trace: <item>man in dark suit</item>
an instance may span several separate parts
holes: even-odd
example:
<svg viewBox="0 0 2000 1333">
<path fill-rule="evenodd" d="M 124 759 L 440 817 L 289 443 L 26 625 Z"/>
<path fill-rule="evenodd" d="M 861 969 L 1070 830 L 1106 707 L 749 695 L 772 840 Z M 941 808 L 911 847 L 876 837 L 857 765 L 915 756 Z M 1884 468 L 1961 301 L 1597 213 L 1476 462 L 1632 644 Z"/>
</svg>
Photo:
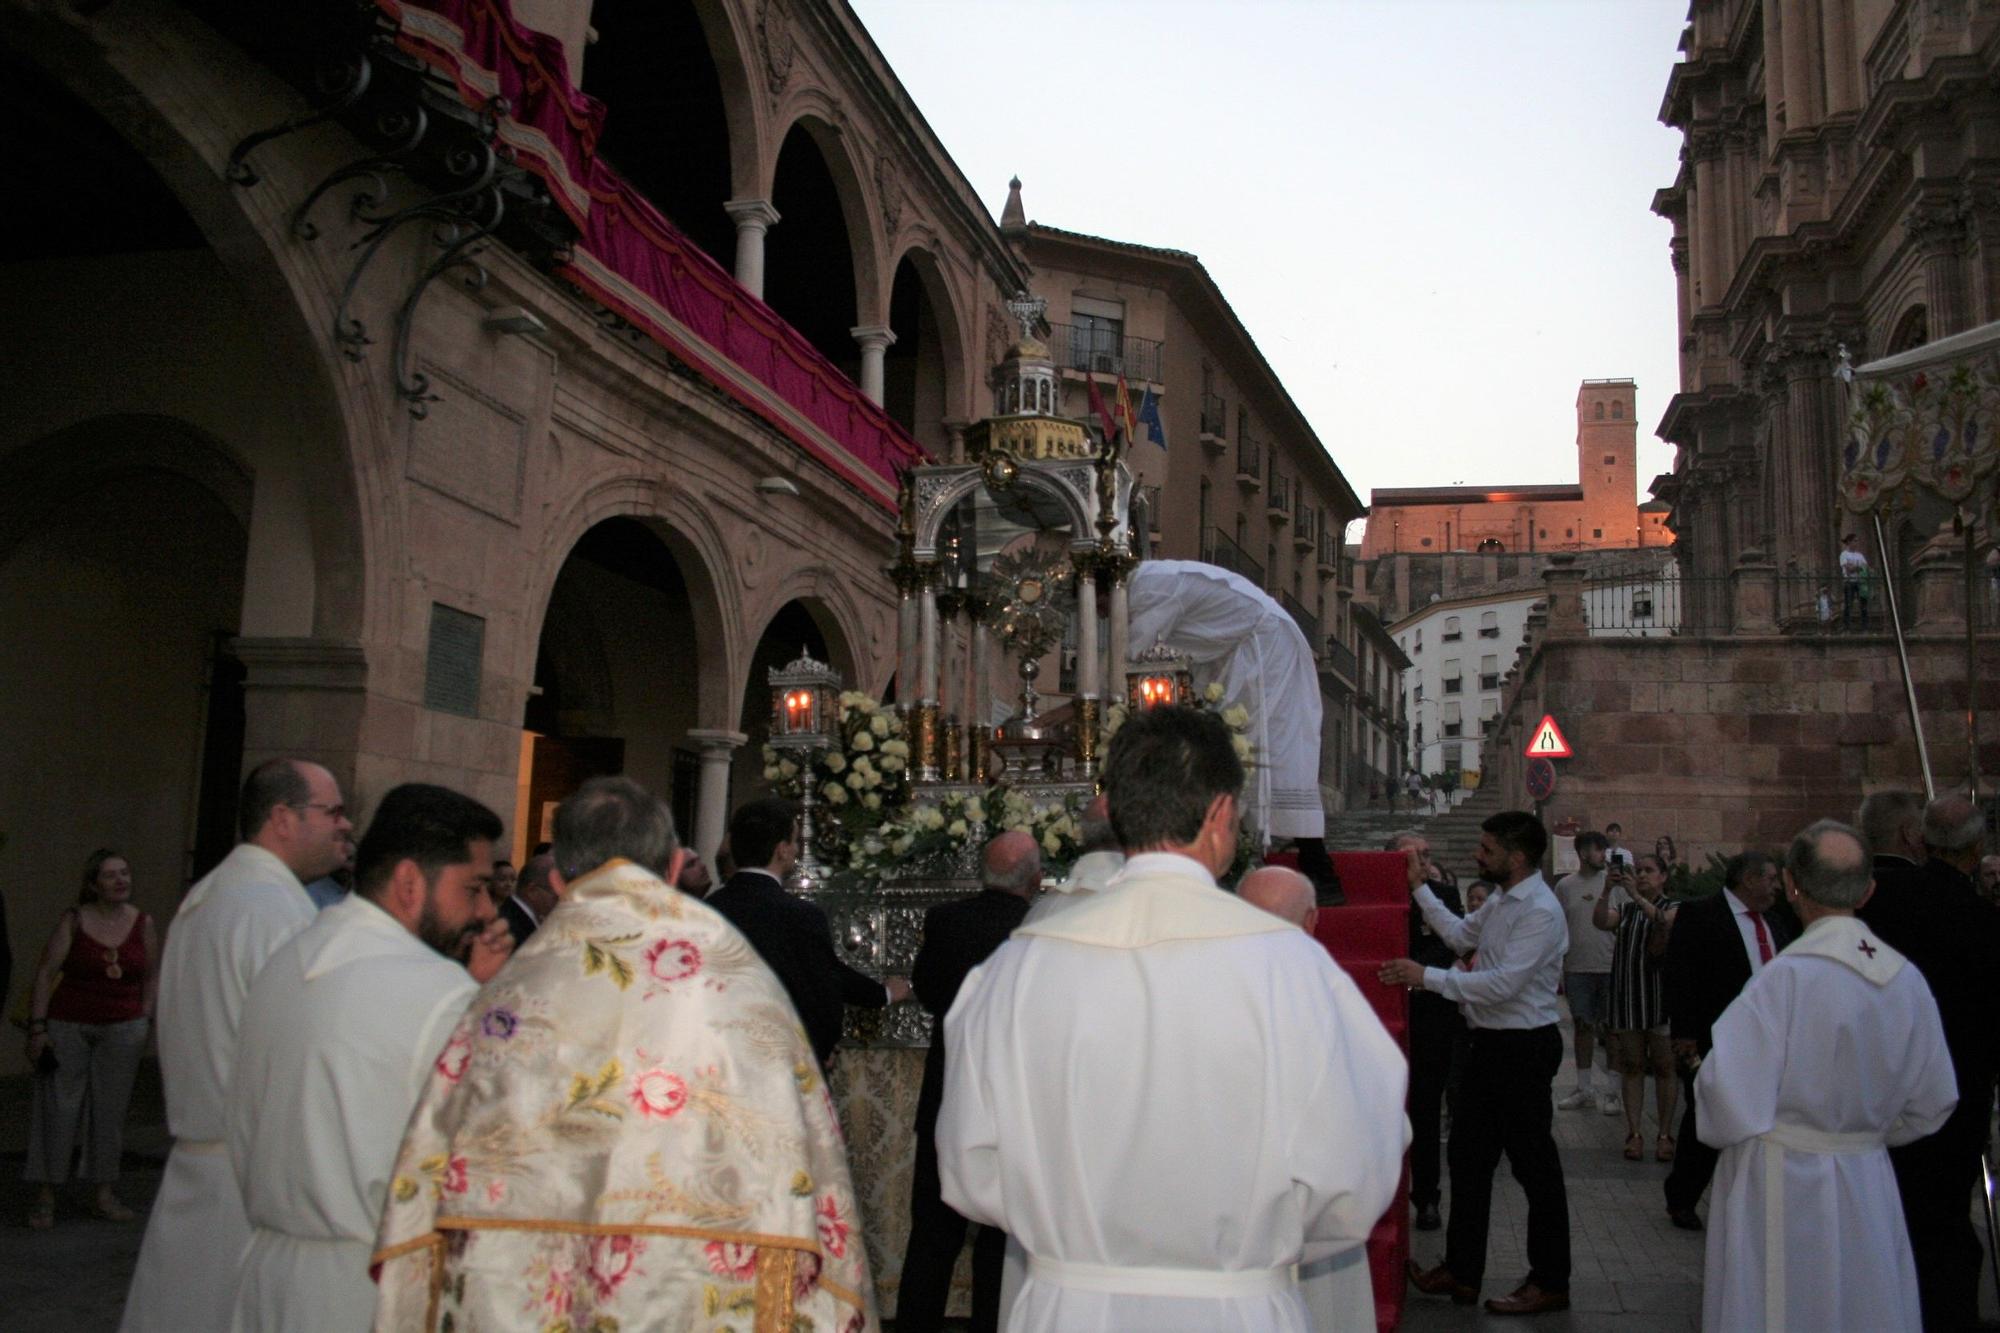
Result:
<svg viewBox="0 0 2000 1333">
<path fill-rule="evenodd" d="M 1416 1211 L 1414 1226 L 1419 1230 L 1432 1231 L 1441 1228 L 1441 1114 L 1451 1077 L 1454 1054 L 1466 1029 L 1457 1004 L 1441 995 L 1420 989 L 1411 992 L 1408 1022 L 1410 1076 L 1408 1106 L 1412 1129 L 1410 1200 Z M 1445 907 L 1457 916 L 1464 916 L 1462 899 L 1431 859 L 1428 841 L 1420 832 L 1408 831 L 1392 835 L 1385 850 L 1396 852 L 1415 850 L 1422 862 L 1425 880 Z M 1426 924 L 1420 912 L 1410 912 L 1409 956 L 1428 967 L 1451 968 L 1458 957 Z"/>
<path fill-rule="evenodd" d="M 1720 1154 L 1698 1138 L 1693 1076 L 1702 1058 L 1712 1049 L 1712 1026 L 1748 982 L 1796 935 L 1787 918 L 1773 912 L 1780 874 L 1774 858 L 1760 851 L 1745 851 L 1727 861 L 1724 889 L 1710 897 L 1679 905 L 1664 919 L 1669 932 L 1664 977 L 1671 1036 L 1683 1081 L 1684 1109 L 1674 1164 L 1665 1184 L 1666 1207 L 1674 1226 L 1689 1230 L 1703 1229 L 1696 1206 L 1712 1178 Z"/>
<path fill-rule="evenodd" d="M 513 883 L 511 893 L 500 901 L 498 914 L 507 924 L 517 950 L 534 933 L 541 921 L 559 900 L 550 879 L 555 860 L 550 853 L 542 853 L 530 858 L 521 868 Z"/>
<path fill-rule="evenodd" d="M 842 1031 L 845 1005 L 878 1009 L 908 996 L 909 982 L 896 976 L 877 981 L 842 961 L 834 950 L 830 925 L 821 907 L 785 892 L 783 881 L 798 860 L 797 805 L 775 797 L 748 802 L 733 814 L 727 834 L 740 869 L 704 900 L 740 930 L 786 988 L 822 1067 L 827 1068 Z"/>
<path fill-rule="evenodd" d="M 981 893 L 932 908 L 925 916 L 922 944 L 912 968 L 911 983 L 916 997 L 934 1019 L 915 1118 L 916 1147 L 911 1190 L 911 1229 L 902 1269 L 896 1319 L 898 1333 L 935 1333 L 943 1324 L 952 1273 L 969 1223 L 942 1201 L 934 1136 L 944 1083 L 944 1019 L 968 973 L 987 959 L 1023 920 L 1042 880 L 1040 854 L 1033 837 L 1013 830 L 991 839 L 984 852 Z M 996 1329 L 1006 1236 L 995 1228 L 982 1226 L 974 1244 L 971 1330 L 983 1333 Z"/>
<path fill-rule="evenodd" d="M 1973 1191 L 1978 1184 L 1996 1066 L 2000 1064 L 2000 1023 L 1990 994 L 1991 978 L 2000 959 L 2000 913 L 1978 895 L 1970 877 L 1983 851 L 1984 825 L 1979 808 L 1963 796 L 1942 796 L 1924 808 L 1912 792 L 1880 792 L 1864 800 L 1857 819 L 1875 850 L 1875 891 L 1857 915 L 1920 970 L 1933 993 L 1958 1082 L 1960 1102 L 1937 1133 L 1890 1150 L 1916 1265 L 1924 1328 L 1957 1329 L 1976 1326 L 1982 1249 L 1970 1220 Z"/>
</svg>

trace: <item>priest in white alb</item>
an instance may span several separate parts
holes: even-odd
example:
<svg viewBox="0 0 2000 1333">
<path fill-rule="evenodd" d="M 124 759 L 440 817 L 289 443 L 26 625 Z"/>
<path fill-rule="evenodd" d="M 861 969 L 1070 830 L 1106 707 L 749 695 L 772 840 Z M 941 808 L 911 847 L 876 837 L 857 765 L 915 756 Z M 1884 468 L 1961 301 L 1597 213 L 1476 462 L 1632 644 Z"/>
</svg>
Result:
<svg viewBox="0 0 2000 1333">
<path fill-rule="evenodd" d="M 225 1143 L 226 1101 L 244 998 L 264 962 L 283 941 L 312 921 L 316 909 L 302 886 L 345 864 L 352 831 L 337 780 L 318 764 L 283 758 L 262 763 L 247 777 L 238 809 L 243 842 L 186 894 L 169 930 L 161 957 L 157 1033 L 169 1128 L 175 1139 L 153 1207 L 120 1326 L 126 1333 L 216 1330 L 228 1327 L 237 1268 L 248 1239 L 248 1225 Z"/>
<path fill-rule="evenodd" d="M 406 784 L 385 794 L 357 851 L 355 889 L 275 951 L 250 989 L 238 1040 L 227 1122 L 231 1161 L 242 1190 L 252 1236 L 237 1278 L 232 1327 L 239 1333 L 294 1329 L 364 1333 L 373 1321 L 376 1292 L 368 1267 L 391 1172 L 409 1114 L 478 985 L 498 971 L 513 948 L 509 926 L 496 918 L 488 890 L 502 822 L 489 808 L 457 792 L 426 784 Z"/>
<path fill-rule="evenodd" d="M 1005 1229 L 1027 1253 L 1027 1275 L 1006 1317 L 1009 1330 L 1304 1330 L 1313 1326 L 1297 1278 L 1300 1260 L 1360 1247 L 1389 1204 L 1402 1171 L 1406 1062 L 1352 981 L 1304 932 L 1218 888 L 1214 878 L 1234 860 L 1242 766 L 1219 719 L 1188 708 L 1163 708 L 1135 715 L 1116 735 L 1104 768 L 1111 819 L 1129 859 L 1107 890 L 1021 929 L 966 980 L 945 1021 L 947 1083 L 936 1135 L 944 1200 L 965 1217 Z"/>
<path fill-rule="evenodd" d="M 1695 1078 L 1700 1138 L 1721 1151 L 1708 1223 L 1703 1310 L 1704 1329 L 1920 1330 L 1916 1272 L 1888 1148 L 1934 1133 L 1956 1106 L 1958 1091 L 1935 1002 L 1919 971 L 1853 916 L 1872 892 L 1871 860 L 1858 832 L 1829 819 L 1808 828 L 1791 843 L 1784 870 L 1786 891 L 1805 926 L 1804 933 L 1756 976 L 1714 1025 L 1714 1045 Z"/>
</svg>

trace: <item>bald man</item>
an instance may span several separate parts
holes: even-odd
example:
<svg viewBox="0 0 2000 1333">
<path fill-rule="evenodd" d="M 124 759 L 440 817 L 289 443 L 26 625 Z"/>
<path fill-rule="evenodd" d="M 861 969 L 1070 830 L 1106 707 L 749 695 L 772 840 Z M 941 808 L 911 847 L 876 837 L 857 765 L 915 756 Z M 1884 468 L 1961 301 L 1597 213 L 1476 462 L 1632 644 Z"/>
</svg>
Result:
<svg viewBox="0 0 2000 1333">
<path fill-rule="evenodd" d="M 902 1270 L 895 1326 L 903 1333 L 922 1333 L 942 1327 L 953 1268 L 970 1224 L 942 1201 L 934 1134 L 944 1085 L 944 1021 L 966 977 L 1020 926 L 1042 881 L 1038 843 L 1029 833 L 1008 830 L 991 839 L 983 854 L 981 893 L 930 909 L 925 918 L 923 940 L 911 971 L 911 990 L 933 1019 L 932 1042 L 926 1058 L 915 1123 L 916 1145 L 911 1194 L 911 1230 Z M 997 1329 L 1005 1234 L 992 1227 L 982 1227 L 974 1243 L 971 1329 Z"/>
<path fill-rule="evenodd" d="M 1317 1327 L 1325 1329 L 1374 1327 L 1374 1297 L 1364 1248 L 1356 1248 L 1309 1258 L 1299 1269 L 1301 1293 Z M 1245 901 L 1312 934 L 1319 915 L 1314 884 L 1306 875 L 1284 866 L 1264 866 L 1248 874 L 1239 884 L 1237 894 Z"/>
<path fill-rule="evenodd" d="M 1238 888 L 1239 896 L 1253 905 L 1293 924 L 1310 934 L 1314 931 L 1318 915 L 1313 884 L 1306 876 L 1295 870 L 1281 866 L 1266 866 L 1253 871 L 1242 880 Z"/>
<path fill-rule="evenodd" d="M 1961 1328 L 1975 1323 L 1982 1250 L 1970 1219 L 2000 1045 L 2000 1020 L 1990 999 L 1990 978 L 2000 962 L 2000 911 L 1980 897 L 1971 880 L 1984 847 L 1984 826 L 1979 809 L 1963 795 L 1946 795 L 1925 806 L 1916 828 L 1926 860 L 1903 876 L 1885 875 L 1877 846 L 1874 893 L 1857 915 L 1920 970 L 1934 997 L 1958 1083 L 1959 1103 L 1942 1130 L 1891 1151 L 1916 1264 L 1924 1327 Z M 1864 833 L 1876 837 L 1869 820 L 1885 802 L 1893 804 L 1899 847 L 1911 851 L 1909 799 L 1887 802 L 1894 794 L 1878 793 L 1863 804 Z"/>
</svg>

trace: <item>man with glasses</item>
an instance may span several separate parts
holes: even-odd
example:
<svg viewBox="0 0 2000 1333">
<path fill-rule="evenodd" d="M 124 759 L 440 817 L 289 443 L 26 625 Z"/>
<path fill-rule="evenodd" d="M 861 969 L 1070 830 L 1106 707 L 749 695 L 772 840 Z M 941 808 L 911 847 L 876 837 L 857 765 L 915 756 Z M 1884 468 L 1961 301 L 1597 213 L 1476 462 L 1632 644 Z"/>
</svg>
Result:
<svg viewBox="0 0 2000 1333">
<path fill-rule="evenodd" d="M 260 764 L 247 777 L 238 810 L 242 842 L 185 896 L 161 955 L 157 1031 L 169 1126 L 176 1139 L 152 1213 L 121 1324 L 123 1331 L 227 1328 L 237 1261 L 249 1239 L 249 1227 L 223 1139 L 236 1038 L 246 993 L 267 958 L 289 937 L 312 920 L 316 909 L 302 887 L 342 865 L 354 836 L 338 782 L 325 767 L 282 757 Z"/>
</svg>

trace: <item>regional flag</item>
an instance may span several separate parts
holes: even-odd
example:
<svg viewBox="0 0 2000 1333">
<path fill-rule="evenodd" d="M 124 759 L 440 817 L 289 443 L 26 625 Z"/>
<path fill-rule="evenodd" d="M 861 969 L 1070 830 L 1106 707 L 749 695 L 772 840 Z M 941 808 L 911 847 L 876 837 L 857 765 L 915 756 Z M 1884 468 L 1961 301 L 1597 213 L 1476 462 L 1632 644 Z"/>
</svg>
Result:
<svg viewBox="0 0 2000 1333">
<path fill-rule="evenodd" d="M 1089 406 L 1101 421 L 1105 439 L 1110 440 L 1117 432 L 1117 422 L 1105 401 L 1093 374 L 1086 371 L 1084 377 L 1087 385 Z"/>
<path fill-rule="evenodd" d="M 1117 376 L 1117 392 L 1116 415 L 1128 441 L 1136 439 L 1136 425 L 1126 380 L 1121 370 Z"/>
<path fill-rule="evenodd" d="M 1152 394 L 1149 384 L 1143 391 L 1141 404 L 1137 416 L 1137 425 L 1144 428 L 1144 438 L 1165 449 L 1167 443 L 1157 398 Z"/>
</svg>

